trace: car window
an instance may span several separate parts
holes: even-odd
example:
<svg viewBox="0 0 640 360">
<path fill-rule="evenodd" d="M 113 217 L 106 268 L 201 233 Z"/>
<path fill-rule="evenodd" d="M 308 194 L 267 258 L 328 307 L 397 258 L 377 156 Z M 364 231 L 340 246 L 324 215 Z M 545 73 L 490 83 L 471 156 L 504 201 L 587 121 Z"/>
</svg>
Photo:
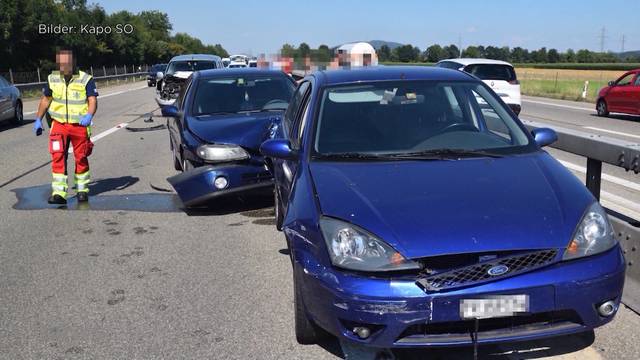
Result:
<svg viewBox="0 0 640 360">
<path fill-rule="evenodd" d="M 616 82 L 617 87 L 618 86 L 622 86 L 629 85 L 635 75 L 634 73 L 628 73 L 630 74 L 626 74 Z"/>
<path fill-rule="evenodd" d="M 449 61 L 445 61 L 437 64 L 438 67 L 446 68 L 451 69 L 458 69 L 462 66 L 460 64 L 453 62 Z"/>
<path fill-rule="evenodd" d="M 506 108 L 486 86 L 475 82 L 399 81 L 331 87 L 324 91 L 318 121 L 316 125 L 314 151 L 320 154 L 361 153 L 403 153 L 438 149 L 493 150 L 504 153 L 530 151 L 536 150 L 526 134 Z"/>
<path fill-rule="evenodd" d="M 287 109 L 284 116 L 284 129 L 286 134 L 291 135 L 291 133 L 296 115 L 299 109 L 298 109 L 303 99 L 303 97 L 310 85 L 310 84 L 307 80 L 299 85 L 295 92 Z"/>
<path fill-rule="evenodd" d="M 176 107 L 181 110 L 184 110 L 184 99 L 190 88 L 193 82 L 191 76 L 188 80 L 187 84 L 186 85 L 182 87 L 175 104 Z"/>
<path fill-rule="evenodd" d="M 0 88 L 3 88 L 9 86 L 8 80 L 7 82 L 1 75 L 0 77 Z"/>
<path fill-rule="evenodd" d="M 241 75 L 201 79 L 198 83 L 191 113 L 195 116 L 212 114 L 271 111 L 285 111 L 294 91 L 294 85 L 284 74 L 278 75 L 247 74 Z"/>
<path fill-rule="evenodd" d="M 638 73 L 634 84 L 636 86 L 640 86 L 640 73 Z"/>
<path fill-rule="evenodd" d="M 300 106 L 300 110 L 297 112 L 292 129 L 292 134 L 290 134 L 291 143 L 293 148 L 295 149 L 299 148 L 301 141 L 305 125 L 309 116 L 309 105 L 310 101 L 311 85 L 309 85 L 304 93 L 302 99 L 304 100 Z"/>
<path fill-rule="evenodd" d="M 186 71 L 190 72 L 202 70 L 212 69 L 216 69 L 216 63 L 213 61 L 202 61 L 194 60 L 192 61 L 175 61 L 170 63 L 166 71 L 167 75 L 172 75 L 180 71 Z"/>
<path fill-rule="evenodd" d="M 495 64 L 472 64 L 465 67 L 465 71 L 483 80 L 502 80 L 511 82 L 517 80 L 515 71 L 512 66 L 507 65 Z"/>
</svg>

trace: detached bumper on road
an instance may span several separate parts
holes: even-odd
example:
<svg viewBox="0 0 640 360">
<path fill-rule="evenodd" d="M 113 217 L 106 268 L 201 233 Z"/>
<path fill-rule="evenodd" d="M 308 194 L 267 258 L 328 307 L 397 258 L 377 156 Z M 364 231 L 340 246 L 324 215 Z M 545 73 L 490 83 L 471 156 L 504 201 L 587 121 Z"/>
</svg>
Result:
<svg viewBox="0 0 640 360">
<path fill-rule="evenodd" d="M 167 179 L 176 191 L 181 200 L 186 207 L 191 207 L 203 204 L 217 197 L 233 194 L 241 193 L 262 188 L 267 188 L 273 186 L 273 180 L 271 175 L 264 165 L 224 165 L 218 166 L 206 165 L 174 176 Z M 215 182 L 219 178 L 224 178 L 227 185 L 223 188 L 216 187 Z"/>
<path fill-rule="evenodd" d="M 605 324 L 612 320 L 613 316 L 603 317 L 598 314 L 595 306 L 611 299 L 618 305 L 621 297 L 625 273 L 625 264 L 619 245 L 606 253 L 583 259 L 557 263 L 531 272 L 476 286 L 457 290 L 437 292 L 426 292 L 416 285 L 414 277 L 406 276 L 397 279 L 363 277 L 320 265 L 311 254 L 302 251 L 296 254 L 296 266 L 302 268 L 303 277 L 302 286 L 304 305 L 314 322 L 336 336 L 373 347 L 429 347 L 470 345 L 472 341 L 470 334 L 475 324 L 474 320 L 461 320 L 459 307 L 461 299 L 480 298 L 492 295 L 529 295 L 529 313 L 508 317 L 484 319 L 479 320 L 478 342 L 482 344 L 530 340 L 587 331 Z M 360 339 L 354 334 L 353 327 L 367 326 L 372 332 L 368 339 Z"/>
</svg>

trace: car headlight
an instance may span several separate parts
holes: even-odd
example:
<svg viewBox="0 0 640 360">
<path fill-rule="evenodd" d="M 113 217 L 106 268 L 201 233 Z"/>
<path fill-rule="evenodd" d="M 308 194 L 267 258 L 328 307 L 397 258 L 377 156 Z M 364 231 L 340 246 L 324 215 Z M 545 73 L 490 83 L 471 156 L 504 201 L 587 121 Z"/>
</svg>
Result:
<svg viewBox="0 0 640 360">
<path fill-rule="evenodd" d="M 322 233 L 327 245 L 331 260 L 334 265 L 343 268 L 351 270 L 372 272 L 373 271 L 390 271 L 401 270 L 420 269 L 421 267 L 418 263 L 408 260 L 389 245 L 375 236 L 360 228 L 352 224 L 332 218 L 322 217 L 319 222 Z"/>
<path fill-rule="evenodd" d="M 610 249 L 615 246 L 617 242 L 613 230 L 606 213 L 599 203 L 594 203 L 587 209 L 575 231 L 572 239 L 566 249 L 563 256 L 563 260 L 572 259 L 592 255 L 603 252 Z"/>
<path fill-rule="evenodd" d="M 197 148 L 197 155 L 204 160 L 209 161 L 220 161 L 218 162 L 230 161 L 246 159 L 250 157 L 248 153 L 244 149 L 240 147 L 235 145 L 219 144 L 205 144 L 207 145 L 202 145 Z"/>
</svg>

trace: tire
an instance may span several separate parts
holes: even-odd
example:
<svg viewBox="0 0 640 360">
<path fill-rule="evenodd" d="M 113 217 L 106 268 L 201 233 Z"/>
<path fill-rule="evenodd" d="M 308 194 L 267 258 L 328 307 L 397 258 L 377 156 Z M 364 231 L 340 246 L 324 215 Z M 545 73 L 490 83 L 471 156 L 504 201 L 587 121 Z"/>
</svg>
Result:
<svg viewBox="0 0 640 360">
<path fill-rule="evenodd" d="M 14 109 L 14 115 L 12 119 L 13 123 L 17 125 L 19 125 L 23 124 L 24 120 L 23 113 L 23 108 L 22 101 L 18 100 Z"/>
<path fill-rule="evenodd" d="M 278 231 L 282 231 L 283 226 L 284 216 L 280 207 L 280 199 L 279 192 L 277 188 L 277 184 L 274 187 L 274 208 L 275 214 L 276 228 Z"/>
<path fill-rule="evenodd" d="M 171 146 L 172 152 L 173 157 L 174 169 L 178 171 L 181 171 L 182 169 L 181 163 L 176 150 L 175 147 Z"/>
<path fill-rule="evenodd" d="M 319 339 L 319 330 L 318 328 L 307 315 L 302 297 L 301 287 L 299 276 L 297 275 L 298 271 L 295 265 L 293 269 L 294 285 L 294 308 L 295 334 L 297 342 L 302 345 L 315 344 Z"/>
<path fill-rule="evenodd" d="M 604 99 L 599 99 L 601 100 L 598 100 L 596 108 L 598 116 L 605 117 L 609 115 L 608 107 Z"/>
<path fill-rule="evenodd" d="M 181 168 L 182 172 L 185 172 L 190 170 L 194 168 L 193 164 L 188 160 L 184 158 L 182 160 Z"/>
</svg>

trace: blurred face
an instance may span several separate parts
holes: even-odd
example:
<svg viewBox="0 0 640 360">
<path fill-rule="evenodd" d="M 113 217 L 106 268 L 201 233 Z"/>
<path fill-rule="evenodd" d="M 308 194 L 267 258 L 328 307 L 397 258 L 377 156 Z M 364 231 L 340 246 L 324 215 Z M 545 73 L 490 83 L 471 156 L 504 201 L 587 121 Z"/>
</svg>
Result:
<svg viewBox="0 0 640 360">
<path fill-rule="evenodd" d="M 73 57 L 72 52 L 68 51 L 61 51 L 56 54 L 56 62 L 61 73 L 65 75 L 71 75 L 73 71 Z"/>
</svg>

